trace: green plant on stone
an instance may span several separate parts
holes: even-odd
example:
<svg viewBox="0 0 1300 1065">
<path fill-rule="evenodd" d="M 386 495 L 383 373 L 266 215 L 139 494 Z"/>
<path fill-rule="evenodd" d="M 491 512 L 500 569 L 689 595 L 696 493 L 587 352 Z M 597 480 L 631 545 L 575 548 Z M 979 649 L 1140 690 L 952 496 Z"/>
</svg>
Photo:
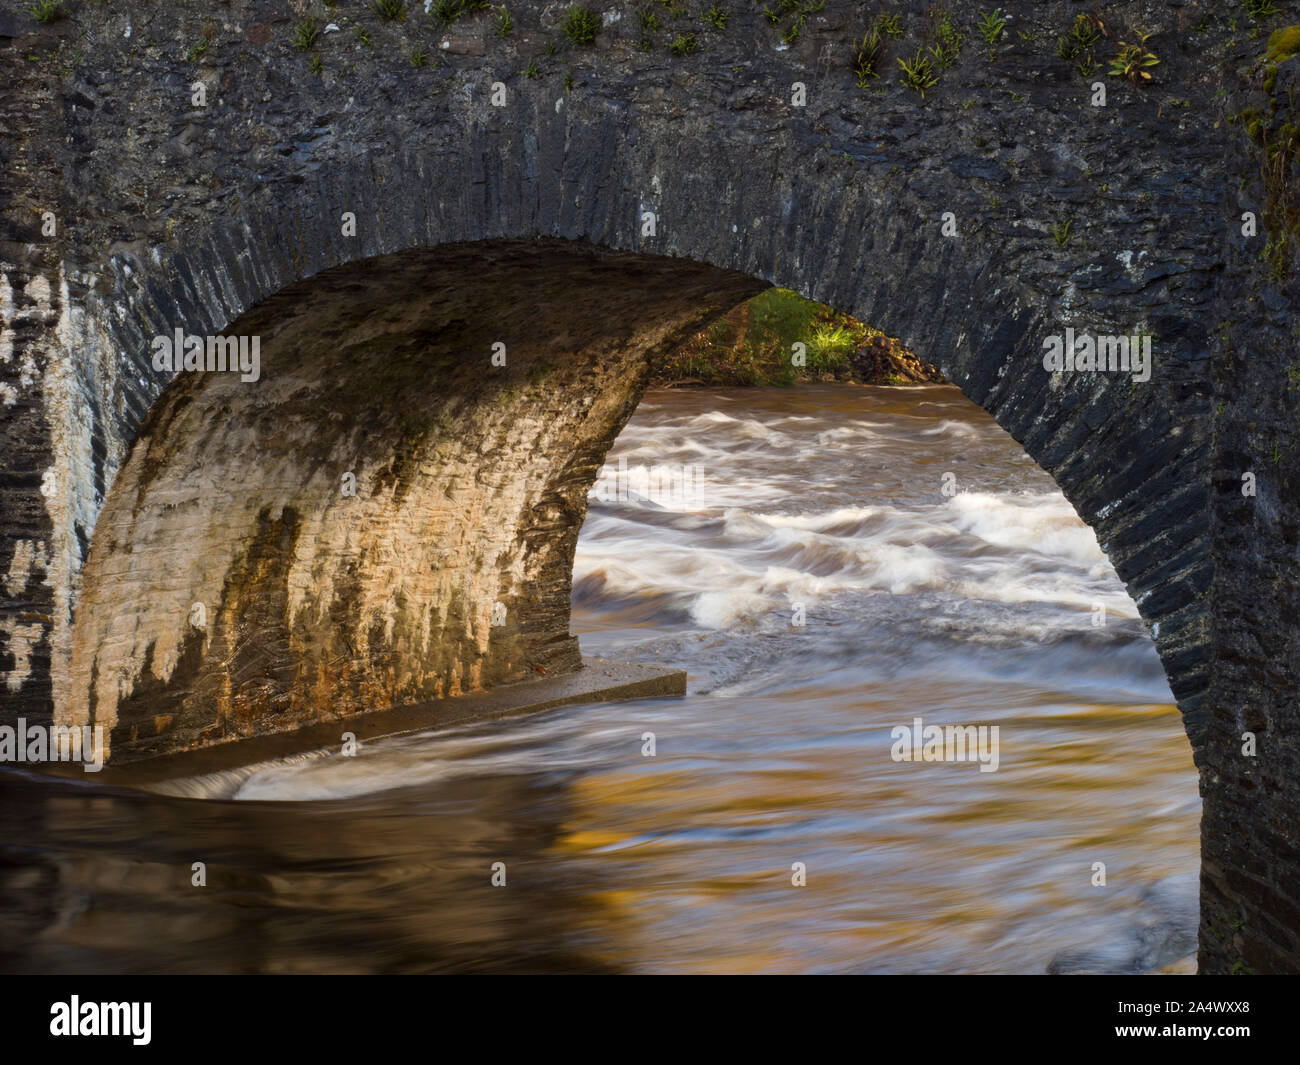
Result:
<svg viewBox="0 0 1300 1065">
<path fill-rule="evenodd" d="M 900 57 L 898 61 L 902 72 L 902 79 L 904 84 L 918 92 L 923 99 L 926 91 L 934 86 L 939 80 L 932 62 L 919 48 L 910 63 Z"/>
<path fill-rule="evenodd" d="M 950 14 L 946 11 L 938 12 L 935 27 L 936 44 L 931 47 L 931 53 L 940 69 L 945 69 L 955 63 L 961 53 L 964 40 L 963 36 L 958 30 Z"/>
<path fill-rule="evenodd" d="M 319 76 L 323 73 L 323 60 L 319 54 L 313 54 L 309 63 L 309 68 L 312 74 Z"/>
<path fill-rule="evenodd" d="M 1057 54 L 1063 60 L 1069 62 L 1077 60 L 1076 67 L 1083 76 L 1089 76 L 1096 69 L 1098 64 L 1091 50 L 1104 34 L 1104 24 L 1098 16 L 1079 13 L 1076 17 L 1069 33 L 1058 38 Z"/>
<path fill-rule="evenodd" d="M 371 43 L 371 39 L 368 31 L 363 27 L 357 26 L 358 40 L 361 45 L 365 47 L 369 47 Z"/>
<path fill-rule="evenodd" d="M 417 68 L 422 68 L 426 66 L 428 62 L 428 58 L 427 53 L 423 50 L 414 50 L 408 53 L 408 57 L 413 66 Z"/>
<path fill-rule="evenodd" d="M 1146 48 L 1146 42 L 1153 34 L 1149 32 L 1140 34 L 1138 44 L 1131 44 L 1121 41 L 1116 54 L 1111 60 L 1109 75 L 1126 77 L 1135 84 L 1139 84 L 1142 80 L 1151 81 L 1151 75 L 1147 69 L 1158 64 L 1158 58 Z"/>
<path fill-rule="evenodd" d="M 1260 258 L 1267 266 L 1273 280 L 1279 282 L 1286 279 L 1289 269 L 1289 258 L 1286 238 L 1279 236 L 1268 239 L 1261 252 Z"/>
<path fill-rule="evenodd" d="M 662 20 L 652 9 L 642 8 L 637 13 L 638 21 L 642 31 L 642 35 L 638 43 L 642 51 L 650 51 L 653 45 L 651 34 L 658 31 L 662 28 Z"/>
<path fill-rule="evenodd" d="M 990 13 L 982 13 L 978 22 L 978 31 L 986 43 L 992 49 L 996 47 L 1004 32 L 1006 24 L 1006 20 L 999 8 Z"/>
<path fill-rule="evenodd" d="M 307 17 L 296 25 L 294 33 L 294 45 L 300 49 L 308 50 L 314 47 L 319 37 L 321 30 L 320 24 L 314 17 Z"/>
<path fill-rule="evenodd" d="M 407 14 L 405 0 L 375 0 L 373 7 L 374 13 L 383 21 L 388 22 L 405 20 Z"/>
<path fill-rule="evenodd" d="M 678 36 L 669 46 L 669 50 L 672 55 L 678 57 L 693 53 L 698 49 L 698 43 L 694 33 L 686 33 Z"/>
<path fill-rule="evenodd" d="M 566 72 L 563 78 L 563 87 L 566 92 L 571 92 L 574 88 L 576 84 L 573 74 L 570 72 Z"/>
<path fill-rule="evenodd" d="M 729 16 L 719 5 L 715 3 L 705 11 L 702 17 L 704 22 L 712 26 L 717 30 L 722 31 L 726 28 Z"/>
<path fill-rule="evenodd" d="M 897 13 L 880 14 L 877 22 L 883 33 L 895 39 L 900 39 L 904 36 L 901 22 L 901 18 Z"/>
<path fill-rule="evenodd" d="M 503 40 L 511 36 L 513 29 L 512 19 L 506 7 L 503 5 L 497 9 L 495 33 L 498 38 Z"/>
<path fill-rule="evenodd" d="M 187 53 L 187 58 L 192 62 L 197 62 L 203 58 L 210 49 L 211 42 L 207 37 L 203 37 L 190 48 Z"/>
<path fill-rule="evenodd" d="M 798 39 L 808 15 L 821 11 L 825 7 L 824 0 L 777 0 L 775 8 L 763 7 L 764 16 L 773 26 L 779 26 L 787 16 L 794 15 L 793 19 L 781 33 L 781 39 L 788 45 L 793 45 Z"/>
<path fill-rule="evenodd" d="M 1242 5 L 1249 17 L 1255 20 L 1268 17 L 1278 13 L 1278 9 L 1273 0 L 1243 0 Z"/>
<path fill-rule="evenodd" d="M 531 60 L 527 67 L 523 71 L 524 76 L 532 80 L 540 77 L 540 70 L 537 64 L 536 60 Z"/>
<path fill-rule="evenodd" d="M 877 23 L 866 33 L 861 41 L 854 43 L 851 55 L 851 68 L 856 76 L 858 88 L 867 88 L 870 79 L 879 77 L 878 66 L 883 56 L 885 46 L 883 28 Z"/>
<path fill-rule="evenodd" d="M 1104 24 L 1098 16 L 1082 13 L 1077 15 L 1071 30 L 1071 35 L 1075 42 L 1082 51 L 1094 46 L 1104 34 L 1105 29 Z"/>
<path fill-rule="evenodd" d="M 600 25 L 599 17 L 583 4 L 570 7 L 561 24 L 564 33 L 570 42 L 576 45 L 588 44 L 594 41 Z"/>
<path fill-rule="evenodd" d="M 813 375 L 832 373 L 849 367 L 851 356 L 857 348 L 858 338 L 854 331 L 842 324 L 822 323 L 815 326 L 807 344 L 808 370 Z"/>
<path fill-rule="evenodd" d="M 429 13 L 443 26 L 449 26 L 465 11 L 461 0 L 435 0 Z"/>
<path fill-rule="evenodd" d="M 60 0 L 37 0 L 37 2 L 30 4 L 27 9 L 28 14 L 37 21 L 43 23 L 53 23 L 65 17 Z"/>
<path fill-rule="evenodd" d="M 1052 238 L 1059 248 L 1068 246 L 1072 239 L 1072 220 L 1068 220 L 1063 223 L 1057 223 L 1052 225 Z"/>
</svg>

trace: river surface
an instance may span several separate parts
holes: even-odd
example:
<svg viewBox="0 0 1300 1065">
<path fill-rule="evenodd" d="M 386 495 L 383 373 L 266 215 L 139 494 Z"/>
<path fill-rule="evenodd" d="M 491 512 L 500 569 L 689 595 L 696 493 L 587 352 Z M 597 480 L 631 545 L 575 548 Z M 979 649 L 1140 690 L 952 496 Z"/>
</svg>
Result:
<svg viewBox="0 0 1300 1065">
<path fill-rule="evenodd" d="M 616 445 L 584 526 L 575 570 L 573 627 L 587 653 L 679 665 L 690 674 L 686 698 L 597 704 L 367 745 L 357 758 L 306 757 L 176 782 L 154 795 L 0 769 L 0 967 L 6 971 L 205 972 L 597 971 L 602 972 L 1186 972 L 1194 969 L 1199 802 L 1190 750 L 1154 649 L 1121 582 L 1053 482 L 986 416 L 950 386 L 650 392 Z M 894 728 L 923 725 L 998 726 L 997 771 L 970 761 L 900 761 Z M 193 886 L 193 862 L 205 863 L 206 886 Z"/>
</svg>

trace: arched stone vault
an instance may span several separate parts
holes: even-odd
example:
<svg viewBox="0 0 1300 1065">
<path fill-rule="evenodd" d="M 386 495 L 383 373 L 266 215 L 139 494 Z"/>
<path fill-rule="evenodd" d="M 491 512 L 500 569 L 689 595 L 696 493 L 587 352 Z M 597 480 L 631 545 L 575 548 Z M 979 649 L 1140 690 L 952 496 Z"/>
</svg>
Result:
<svg viewBox="0 0 1300 1065">
<path fill-rule="evenodd" d="M 0 0 L 0 50 L 83 53 L 68 69 L 16 62 L 0 103 L 13 154 L 0 248 L 0 398 L 3 402 L 0 653 L 5 719 L 104 719 L 119 755 L 297 723 L 315 712 L 304 681 L 351 709 L 575 664 L 566 620 L 568 568 L 588 480 L 635 401 L 654 352 L 768 282 L 792 288 L 896 334 L 996 418 L 1055 479 L 1097 535 L 1148 623 L 1188 729 L 1204 793 L 1201 958 L 1203 969 L 1300 967 L 1300 742 L 1292 693 L 1300 654 L 1292 387 L 1293 287 L 1266 276 L 1237 219 L 1263 202 L 1257 163 L 1223 116 L 1245 90 L 1233 80 L 1241 45 L 1206 5 L 1112 4 L 1116 33 L 1154 27 L 1160 81 L 1145 91 L 1111 78 L 1106 107 L 1050 43 L 1076 12 L 1068 2 L 1033 5 L 993 61 L 973 43 L 924 100 L 888 76 L 864 94 L 847 68 L 847 40 L 861 32 L 858 5 L 830 1 L 789 49 L 756 12 L 743 11 L 696 56 L 639 49 L 631 4 L 586 48 L 546 57 L 557 14 L 532 0 L 511 7 L 519 36 L 494 45 L 484 18 L 432 37 L 420 18 L 372 28 L 377 48 L 327 33 L 319 78 L 290 43 L 296 16 L 260 0 L 207 8 L 139 3 L 43 29 Z M 149 342 L 178 328 L 197 335 L 257 332 L 263 337 L 261 381 L 155 372 Z M 1043 340 L 1068 328 L 1093 334 L 1152 334 L 1152 378 L 1044 372 Z M 924 42 L 929 3 L 899 3 L 907 33 Z M 429 68 L 402 58 L 423 33 L 438 52 Z M 209 613 L 202 644 L 187 625 L 194 601 Z M 505 602 L 508 625 L 485 625 L 484 609 Z M 195 58 L 186 46 L 203 28 L 215 45 Z M 504 373 L 489 366 L 494 341 L 507 344 Z M 338 478 L 356 472 L 359 496 L 341 496 Z M 1242 731 L 1258 735 L 1257 756 L 1241 756 Z M 1258 496 L 1240 494 L 1245 471 L 1257 474 Z M 978 5 L 949 5 L 968 24 Z M 520 75 L 532 55 L 545 76 Z"/>
<path fill-rule="evenodd" d="M 618 254 L 551 240 L 465 244 L 391 254 L 328 270 L 280 291 L 231 323 L 224 334 L 259 338 L 259 371 L 180 374 L 153 404 L 98 520 L 76 613 L 67 707 L 55 709 L 61 720 L 104 724 L 114 758 L 193 747 L 580 668 L 577 641 L 568 632 L 573 555 L 590 488 L 610 445 L 636 405 L 654 355 L 678 345 L 713 317 L 763 287 L 742 275 L 670 259 Z"/>
</svg>

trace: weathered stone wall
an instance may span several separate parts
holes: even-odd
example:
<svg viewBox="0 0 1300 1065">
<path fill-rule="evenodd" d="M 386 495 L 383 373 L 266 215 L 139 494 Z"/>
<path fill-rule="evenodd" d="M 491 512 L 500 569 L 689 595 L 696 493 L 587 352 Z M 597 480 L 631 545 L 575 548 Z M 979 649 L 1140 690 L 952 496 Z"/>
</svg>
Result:
<svg viewBox="0 0 1300 1065">
<path fill-rule="evenodd" d="M 561 575 L 585 479 L 632 404 L 657 342 L 746 293 L 736 275 L 791 287 L 896 335 L 993 415 L 1057 481 L 1101 541 L 1149 624 L 1188 727 L 1205 794 L 1203 968 L 1269 971 L 1300 968 L 1300 919 L 1290 886 L 1300 880 L 1300 740 L 1294 705 L 1297 600 L 1291 285 L 1263 271 L 1240 214 L 1263 209 L 1258 162 L 1228 118 L 1246 91 L 1238 71 L 1264 51 L 1237 5 L 1137 2 L 1102 5 L 1107 31 L 1094 73 L 1056 54 L 1080 4 L 1005 4 L 1014 17 L 993 53 L 973 32 L 979 4 L 950 3 L 966 47 L 923 98 L 897 80 L 897 60 L 935 42 L 929 2 L 890 4 L 903 26 L 869 92 L 858 88 L 847 61 L 870 16 L 860 5 L 830 1 L 788 46 L 756 5 L 736 3 L 725 31 L 706 27 L 691 4 L 643 47 L 634 4 L 599 4 L 607 22 L 588 47 L 564 40 L 561 6 L 510 4 L 514 35 L 498 41 L 486 12 L 442 30 L 414 3 L 404 23 L 382 23 L 365 5 L 341 3 L 311 49 L 292 43 L 302 16 L 327 12 L 304 2 L 67 4 L 73 17 L 46 27 L 0 0 L 0 115 L 7 131 L 0 300 L 5 309 L 0 637 L 6 715 L 113 714 L 117 749 L 155 749 L 160 735 L 196 743 L 311 715 L 288 695 L 303 676 L 324 677 L 346 706 L 465 682 L 465 655 L 441 656 L 454 629 L 491 681 L 548 652 L 565 662 Z M 501 490 L 466 489 L 486 509 L 471 526 L 516 547 L 470 595 L 487 557 L 431 577 L 377 629 L 384 580 L 434 561 L 433 546 L 408 547 L 418 529 L 441 531 L 434 501 L 449 487 L 447 463 Z M 288 344 L 258 385 L 170 382 L 148 364 L 154 334 L 230 332 L 253 324 Z M 1153 378 L 1044 372 L 1042 340 L 1069 327 L 1095 334 L 1153 334 Z M 526 334 L 522 366 L 551 352 L 558 393 L 519 384 L 504 409 L 536 424 L 543 448 L 516 472 L 523 443 L 496 421 L 484 338 Z M 684 260 L 679 292 L 650 257 L 608 272 L 587 265 L 517 317 L 493 299 L 517 288 L 536 240 L 577 242 L 569 263 L 615 263 L 583 248 Z M 409 361 L 393 368 L 364 353 L 362 310 L 383 305 L 386 268 L 365 261 L 428 248 L 427 301 L 410 277 L 394 283 L 392 340 Z M 1105 61 L 1142 29 L 1161 61 L 1148 87 L 1105 76 Z M 185 658 L 186 628 L 169 620 L 193 601 L 209 602 L 213 665 Z M 480 620 L 489 592 L 544 620 L 496 644 Z M 285 653 L 271 678 L 236 671 L 243 625 Z M 369 491 L 355 529 L 332 494 L 339 465 L 354 460 Z M 224 533 L 210 560 L 173 546 L 174 572 L 151 565 L 163 542 L 214 546 L 194 524 Z M 608 407 L 589 424 L 570 405 L 585 374 Z M 397 467 L 412 469 L 412 513 L 393 507 Z M 454 587 L 467 596 L 456 618 L 429 605 Z M 365 558 L 356 588 L 339 595 L 338 575 Z M 427 669 L 410 661 L 426 636 L 439 646 Z M 701 49 L 674 56 L 666 43 L 689 31 Z M 457 329 L 482 369 L 455 361 Z M 1258 474 L 1259 496 L 1240 495 L 1245 471 Z M 1257 756 L 1241 755 L 1244 730 L 1259 735 Z M 481 263 L 447 250 L 479 242 Z M 305 310 L 340 327 L 316 335 Z M 508 444 L 470 456 L 499 429 Z M 57 216 L 57 234 L 42 233 L 40 211 Z M 1093 82 L 1108 85 L 1106 106 L 1093 106 Z M 462 417 L 464 438 L 436 423 Z M 566 517 L 538 515 L 563 500 Z"/>
</svg>

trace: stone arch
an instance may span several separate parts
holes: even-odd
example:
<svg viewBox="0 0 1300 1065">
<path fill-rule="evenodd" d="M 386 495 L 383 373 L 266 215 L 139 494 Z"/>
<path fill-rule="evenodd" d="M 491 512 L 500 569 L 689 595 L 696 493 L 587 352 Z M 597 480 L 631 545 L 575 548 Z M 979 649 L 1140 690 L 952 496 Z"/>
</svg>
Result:
<svg viewBox="0 0 1300 1065">
<path fill-rule="evenodd" d="M 1148 623 L 1197 751 L 1208 671 L 1204 598 L 1212 572 L 1205 526 L 1206 398 L 1186 346 L 1205 341 L 1194 313 L 1170 299 L 1159 278 L 1122 296 L 1072 283 L 1053 299 L 1019 282 L 1019 263 L 975 231 L 948 238 L 895 168 L 842 178 L 817 151 L 798 166 L 765 162 L 744 144 L 639 144 L 636 124 L 613 114 L 607 121 L 572 130 L 563 156 L 547 158 L 541 130 L 512 139 L 478 126 L 467 131 L 483 168 L 471 184 L 454 158 L 407 155 L 372 160 L 366 169 L 280 187 L 175 249 L 118 248 L 105 269 L 74 279 L 86 292 L 68 332 L 89 352 L 90 417 L 69 417 L 69 479 L 94 480 L 82 492 L 103 499 L 141 426 L 149 442 L 130 484 L 138 496 L 166 460 L 165 427 L 195 410 L 200 390 L 152 370 L 149 340 L 176 329 L 203 336 L 247 328 L 288 330 L 305 351 L 304 307 L 325 318 L 331 344 L 363 325 L 329 317 L 329 299 L 377 309 L 386 281 L 417 299 L 422 268 L 436 278 L 425 324 L 405 322 L 406 356 L 414 367 L 420 338 L 436 340 L 438 315 L 454 321 L 457 298 L 481 318 L 491 289 L 531 257 L 535 268 L 568 245 L 589 249 L 570 260 L 577 294 L 594 297 L 580 270 L 642 273 L 643 291 L 618 305 L 638 326 L 604 335 L 588 330 L 585 366 L 626 388 L 564 487 L 550 486 L 550 500 L 581 524 L 579 485 L 635 404 L 640 370 L 657 349 L 768 283 L 788 287 L 877 324 L 929 360 L 1000 423 L 1057 482 L 1099 539 Z M 55 673 L 56 717 L 81 721 L 104 701 L 158 698 L 179 660 L 196 654 L 193 634 L 127 643 L 119 660 L 99 660 L 86 649 L 109 638 L 112 596 L 93 582 L 125 573 L 117 564 L 89 568 L 75 626 L 93 639 L 63 633 L 63 671 Z M 1042 369 L 1042 340 L 1070 324 L 1094 333 L 1129 334 L 1139 325 L 1160 337 L 1155 375 L 1143 385 L 1119 375 L 1051 374 Z M 346 703 L 352 710 L 392 696 L 429 695 L 517 677 L 525 667 L 571 668 L 573 644 L 553 626 L 548 653 L 522 647 L 474 677 L 460 661 L 412 688 L 372 679 Z M 302 532 L 298 510 L 258 510 L 257 550 L 241 563 L 251 572 Z M 552 340 L 580 327 L 581 307 L 553 312 Z M 70 517 L 63 540 L 83 552 L 90 530 Z M 462 313 L 463 333 L 481 347 L 493 331 Z M 560 584 L 552 583 L 545 613 L 558 623 Z M 625 365 L 594 356 L 617 338 Z M 577 372 L 565 385 L 571 409 L 583 387 Z M 137 721 L 137 735 L 173 728 L 178 716 L 156 726 Z M 311 710 L 289 708 L 281 724 L 303 723 Z M 95 538 L 124 545 L 120 532 L 100 527 Z M 231 402 L 228 377 L 208 399 Z M 344 235 L 344 210 L 357 217 L 356 236 Z M 275 727 L 254 713 L 244 730 Z M 666 264 L 676 264 L 683 303 Z M 760 168 L 742 185 L 732 175 Z M 332 646 L 330 662 L 349 658 Z M 191 721 L 190 742 L 204 732 Z"/>
<path fill-rule="evenodd" d="M 99 516 L 74 626 L 68 720 L 103 724 L 115 759 L 211 744 L 577 669 L 581 660 L 568 621 L 573 554 L 590 487 L 614 438 L 636 405 L 654 358 L 763 285 L 743 275 L 673 259 L 622 254 L 565 241 L 497 241 L 394 253 L 326 270 L 265 299 L 222 330 L 229 337 L 257 338 L 258 359 L 236 369 L 177 375 L 153 404 Z"/>
</svg>

